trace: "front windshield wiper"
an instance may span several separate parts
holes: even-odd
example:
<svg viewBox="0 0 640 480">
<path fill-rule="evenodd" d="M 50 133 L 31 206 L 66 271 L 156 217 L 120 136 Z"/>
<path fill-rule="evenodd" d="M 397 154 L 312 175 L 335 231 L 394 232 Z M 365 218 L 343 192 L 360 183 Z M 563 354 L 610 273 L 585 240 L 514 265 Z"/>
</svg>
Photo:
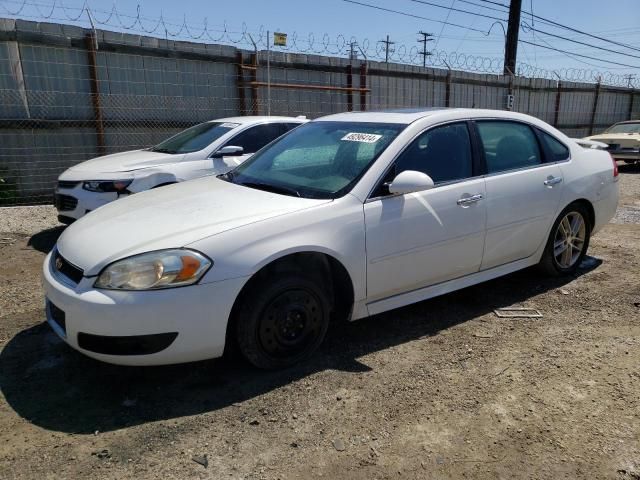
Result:
<svg viewBox="0 0 640 480">
<path fill-rule="evenodd" d="M 280 186 L 273 185 L 259 182 L 243 182 L 238 184 L 248 187 L 271 192 L 275 193 L 279 193 L 292 196 L 301 197 L 300 193 L 296 190 L 291 188 Z"/>
</svg>

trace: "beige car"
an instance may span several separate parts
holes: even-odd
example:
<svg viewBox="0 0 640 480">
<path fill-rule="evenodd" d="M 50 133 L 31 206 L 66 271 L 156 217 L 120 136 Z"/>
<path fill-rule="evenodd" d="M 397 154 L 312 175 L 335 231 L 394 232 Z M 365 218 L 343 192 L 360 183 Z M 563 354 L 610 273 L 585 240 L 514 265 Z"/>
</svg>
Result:
<svg viewBox="0 0 640 480">
<path fill-rule="evenodd" d="M 640 163 L 640 120 L 627 121 L 616 123 L 601 134 L 586 137 L 585 140 L 595 141 L 604 143 L 608 145 L 607 149 L 615 160 L 620 160 L 629 164 Z"/>
</svg>

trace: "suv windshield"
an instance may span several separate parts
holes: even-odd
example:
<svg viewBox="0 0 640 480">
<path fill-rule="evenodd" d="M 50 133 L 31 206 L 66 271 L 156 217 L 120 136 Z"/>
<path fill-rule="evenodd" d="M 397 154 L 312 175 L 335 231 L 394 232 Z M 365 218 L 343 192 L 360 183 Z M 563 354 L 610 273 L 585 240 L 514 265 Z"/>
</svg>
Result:
<svg viewBox="0 0 640 480">
<path fill-rule="evenodd" d="M 614 125 L 608 129 L 607 129 L 605 133 L 640 133 L 640 123 L 623 123 Z"/>
<path fill-rule="evenodd" d="M 270 191 L 309 198 L 337 198 L 347 193 L 375 160 L 407 125 L 401 124 L 387 124 L 356 122 L 339 122 L 322 121 L 308 123 L 295 129 L 258 153 L 222 178 L 235 183 Z"/>
<path fill-rule="evenodd" d="M 196 125 L 173 136 L 150 149 L 150 151 L 173 154 L 190 153 L 204 149 L 210 144 L 234 128 L 241 125 L 237 123 L 208 122 Z"/>
</svg>

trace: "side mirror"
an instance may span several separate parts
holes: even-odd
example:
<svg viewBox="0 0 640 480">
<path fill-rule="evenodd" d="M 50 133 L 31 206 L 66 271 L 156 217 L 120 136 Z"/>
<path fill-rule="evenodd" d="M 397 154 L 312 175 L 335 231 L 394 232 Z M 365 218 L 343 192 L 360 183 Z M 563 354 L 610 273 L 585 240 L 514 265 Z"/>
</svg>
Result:
<svg viewBox="0 0 640 480">
<path fill-rule="evenodd" d="M 416 171 L 406 170 L 397 175 L 394 179 L 388 186 L 389 192 L 392 194 L 404 194 L 427 190 L 428 190 L 434 187 L 434 183 L 431 177 L 424 173 Z"/>
<path fill-rule="evenodd" d="M 211 158 L 221 158 L 225 156 L 240 156 L 244 154 L 244 150 L 243 147 L 237 146 L 225 146 L 215 152 L 211 155 Z"/>
</svg>

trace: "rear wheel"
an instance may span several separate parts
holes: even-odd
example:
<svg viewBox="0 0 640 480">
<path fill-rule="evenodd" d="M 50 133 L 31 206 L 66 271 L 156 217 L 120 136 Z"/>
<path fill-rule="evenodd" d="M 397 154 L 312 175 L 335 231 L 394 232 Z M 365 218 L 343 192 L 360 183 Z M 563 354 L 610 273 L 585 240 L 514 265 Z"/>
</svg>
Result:
<svg viewBox="0 0 640 480">
<path fill-rule="evenodd" d="M 577 269 L 585 256 L 589 245 L 591 229 L 587 208 L 580 204 L 572 204 L 563 210 L 554 224 L 552 229 L 539 266 L 547 273 L 556 276 L 574 273 Z"/>
<path fill-rule="evenodd" d="M 331 305 L 326 294 L 317 281 L 299 273 L 289 273 L 274 281 L 263 280 L 253 284 L 250 291 L 241 299 L 242 305 L 238 311 L 236 321 L 236 337 L 239 349 L 245 358 L 258 368 L 268 369 L 281 368 L 295 364 L 309 357 L 321 343 L 325 336 L 329 322 Z"/>
</svg>

